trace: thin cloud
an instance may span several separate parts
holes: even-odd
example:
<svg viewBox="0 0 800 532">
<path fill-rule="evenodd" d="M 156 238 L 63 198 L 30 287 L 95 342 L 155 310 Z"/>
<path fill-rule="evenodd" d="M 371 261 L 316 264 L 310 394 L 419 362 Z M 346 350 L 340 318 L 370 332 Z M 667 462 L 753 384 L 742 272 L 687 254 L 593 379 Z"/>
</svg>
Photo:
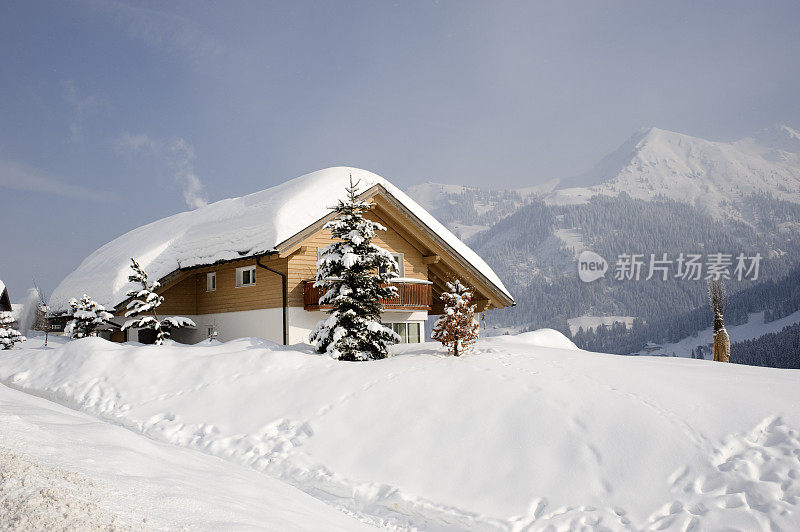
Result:
<svg viewBox="0 0 800 532">
<path fill-rule="evenodd" d="M 194 209 L 205 206 L 208 202 L 203 183 L 194 170 L 194 162 L 196 158 L 196 153 L 194 147 L 182 138 L 178 137 L 170 140 L 151 139 L 147 134 L 138 134 L 132 135 L 126 132 L 114 142 L 115 150 L 122 154 L 134 154 L 146 151 L 155 157 L 172 175 L 181 188 L 184 200 L 189 208 Z"/>
<path fill-rule="evenodd" d="M 92 95 L 82 95 L 73 80 L 62 80 L 60 83 L 64 99 L 69 103 L 73 111 L 73 119 L 70 125 L 70 137 L 73 142 L 78 142 L 84 139 L 84 130 L 83 123 L 86 118 L 97 112 L 100 105 L 98 98 Z"/>
<path fill-rule="evenodd" d="M 87 200 L 98 202 L 113 202 L 119 200 L 119 196 L 115 193 L 86 188 L 69 183 L 62 178 L 48 173 L 29 165 L 0 157 L 0 188 L 41 193 L 73 199 Z"/>
<path fill-rule="evenodd" d="M 164 48 L 172 52 L 179 53 L 189 58 L 194 64 L 205 58 L 217 56 L 223 51 L 223 47 L 219 41 L 200 29 L 192 21 L 171 13 L 143 7 L 130 5 L 126 3 L 114 0 L 86 0 L 85 3 L 97 10 L 111 15 L 117 23 L 124 27 L 129 35 L 152 46 Z"/>
</svg>

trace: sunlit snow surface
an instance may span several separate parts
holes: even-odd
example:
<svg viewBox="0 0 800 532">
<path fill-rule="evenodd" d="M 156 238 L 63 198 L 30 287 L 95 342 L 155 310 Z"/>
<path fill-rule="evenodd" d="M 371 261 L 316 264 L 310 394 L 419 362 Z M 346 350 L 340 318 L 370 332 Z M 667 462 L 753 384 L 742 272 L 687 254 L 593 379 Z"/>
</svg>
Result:
<svg viewBox="0 0 800 532">
<path fill-rule="evenodd" d="M 556 331 L 547 330 L 479 341 L 474 353 L 449 358 L 437 344 L 396 346 L 388 360 L 363 363 L 338 362 L 312 352 L 308 346 L 284 347 L 258 339 L 241 339 L 223 344 L 146 346 L 113 344 L 93 337 L 42 350 L 34 338 L 24 348 L 0 352 L 0 380 L 9 386 L 48 398 L 154 439 L 219 457 L 237 468 L 244 466 L 295 487 L 309 495 L 375 525 L 432 530 L 495 530 L 605 528 L 613 530 L 670 529 L 797 530 L 800 524 L 800 372 L 687 359 L 619 356 L 580 351 Z M 33 444 L 57 448 L 58 428 L 52 427 Z M 64 459 L 59 466 L 86 470 L 85 464 Z M 203 504 L 212 507 L 215 488 L 205 490 Z M 28 415 L 24 404 L 13 413 L 24 423 Z M 116 489 L 126 484 L 123 476 L 109 481 Z M 113 441 L 106 452 L 119 454 Z"/>
</svg>

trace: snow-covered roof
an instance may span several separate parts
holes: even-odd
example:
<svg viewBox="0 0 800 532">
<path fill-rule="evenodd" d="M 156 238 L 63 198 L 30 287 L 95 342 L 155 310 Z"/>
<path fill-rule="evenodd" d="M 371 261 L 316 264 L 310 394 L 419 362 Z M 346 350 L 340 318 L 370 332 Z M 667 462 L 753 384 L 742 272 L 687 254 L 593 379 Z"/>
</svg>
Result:
<svg viewBox="0 0 800 532">
<path fill-rule="evenodd" d="M 153 279 L 159 279 L 178 269 L 209 264 L 272 251 L 280 244 L 330 213 L 329 207 L 334 206 L 338 198 L 344 198 L 344 191 L 350 176 L 360 181 L 360 191 L 379 184 L 488 280 L 511 299 L 511 295 L 491 268 L 474 252 L 407 195 L 382 177 L 369 171 L 347 167 L 332 167 L 304 175 L 271 188 L 241 197 L 222 200 L 194 210 L 180 213 L 151 223 L 133 230 L 104 245 L 84 260 L 77 269 L 66 277 L 53 292 L 50 303 L 54 311 L 65 307 L 70 298 L 87 294 L 108 308 L 115 307 L 126 298 L 125 294 L 133 285 L 128 281 L 130 258 L 134 257 Z"/>
</svg>

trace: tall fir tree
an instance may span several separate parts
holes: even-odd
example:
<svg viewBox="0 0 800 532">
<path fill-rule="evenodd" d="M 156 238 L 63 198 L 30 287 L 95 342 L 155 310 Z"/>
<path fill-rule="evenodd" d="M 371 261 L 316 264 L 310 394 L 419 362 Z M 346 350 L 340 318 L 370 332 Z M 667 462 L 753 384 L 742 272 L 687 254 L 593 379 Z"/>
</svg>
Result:
<svg viewBox="0 0 800 532">
<path fill-rule="evenodd" d="M 90 298 L 88 295 L 84 294 L 80 300 L 72 299 L 68 302 L 72 310 L 72 319 L 67 324 L 64 330 L 65 334 L 75 339 L 96 335 L 97 330 L 108 324 L 108 321 L 114 317 L 111 313 L 106 311 L 105 307 Z"/>
<path fill-rule="evenodd" d="M 6 311 L 2 311 L 0 314 L 0 346 L 4 349 L 11 349 L 15 343 L 25 341 L 26 339 L 19 331 L 13 328 L 14 320 L 15 322 L 12 312 Z"/>
<path fill-rule="evenodd" d="M 127 295 L 133 299 L 127 304 L 126 318 L 135 318 L 126 321 L 122 327 L 123 331 L 130 328 L 145 329 L 153 329 L 156 335 L 155 344 L 162 345 L 164 340 L 170 336 L 169 328 L 196 327 L 196 325 L 191 319 L 183 317 L 167 317 L 161 320 L 155 309 L 163 303 L 164 297 L 155 293 L 161 284 L 157 281 L 150 283 L 147 274 L 133 258 L 131 258 L 131 268 L 133 272 L 129 277 L 129 281 L 140 284 L 142 288 L 129 291 Z"/>
<path fill-rule="evenodd" d="M 432 339 L 440 341 L 452 353 L 456 356 L 469 351 L 479 336 L 479 323 L 474 317 L 476 305 L 471 303 L 472 292 L 457 279 L 447 283 L 448 291 L 442 293 L 441 298 L 444 304 L 444 312 L 434 325 L 431 334 Z"/>
<path fill-rule="evenodd" d="M 332 305 L 328 318 L 319 321 L 309 337 L 309 341 L 320 351 L 340 360 L 359 361 L 386 358 L 388 346 L 400 341 L 399 335 L 381 324 L 382 299 L 397 297 L 397 289 L 389 284 L 393 279 L 398 277 L 398 266 L 392 254 L 371 242 L 377 231 L 385 231 L 386 227 L 363 217 L 372 205 L 358 198 L 358 182 L 354 183 L 351 175 L 345 201 L 340 200 L 334 209 L 337 214 L 336 218 L 325 225 L 330 231 L 334 241 L 323 250 L 317 264 L 317 275 L 314 287 L 326 287 L 327 291 L 320 299 L 320 304 Z"/>
</svg>

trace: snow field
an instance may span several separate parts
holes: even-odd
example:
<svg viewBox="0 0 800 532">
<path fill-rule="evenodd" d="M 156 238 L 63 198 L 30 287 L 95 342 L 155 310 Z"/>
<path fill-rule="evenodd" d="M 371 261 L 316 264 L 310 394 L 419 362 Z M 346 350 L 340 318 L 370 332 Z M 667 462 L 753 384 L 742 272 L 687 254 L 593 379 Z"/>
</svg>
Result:
<svg viewBox="0 0 800 532">
<path fill-rule="evenodd" d="M 55 400 L 161 441 L 199 450 L 279 479 L 368 523 L 392 528 L 430 530 L 522 530 L 600 528 L 615 530 L 757 529 L 792 530 L 800 527 L 800 371 L 717 364 L 700 360 L 606 355 L 580 351 L 556 331 L 544 331 L 479 340 L 475 352 L 459 358 L 447 357 L 436 343 L 396 346 L 390 359 L 365 363 L 341 363 L 316 354 L 305 345 L 284 347 L 258 339 L 242 339 L 222 344 L 146 346 L 112 344 L 96 338 L 82 339 L 46 351 L 33 345 L 0 354 L 0 379 L 8 385 Z"/>
<path fill-rule="evenodd" d="M 574 318 L 567 319 L 569 325 L 571 334 L 575 334 L 581 327 L 585 330 L 594 329 L 602 325 L 612 326 L 616 322 L 624 323 L 630 329 L 635 318 L 630 316 L 589 316 L 585 315 Z"/>
<path fill-rule="evenodd" d="M 140 434 L 48 401 L 0 385 L 0 529 L 7 530 L 195 530 L 345 530 L 350 531 L 372 528 L 286 484 L 263 474 L 199 452 L 156 441 Z"/>
</svg>

